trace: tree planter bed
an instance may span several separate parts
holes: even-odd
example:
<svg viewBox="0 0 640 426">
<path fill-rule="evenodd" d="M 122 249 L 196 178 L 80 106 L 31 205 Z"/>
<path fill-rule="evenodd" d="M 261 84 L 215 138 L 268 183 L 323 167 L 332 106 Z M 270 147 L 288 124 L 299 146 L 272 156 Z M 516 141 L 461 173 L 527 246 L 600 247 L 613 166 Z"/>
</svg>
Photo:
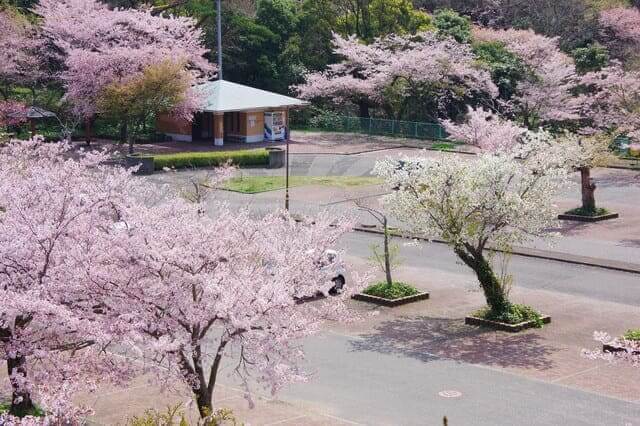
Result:
<svg viewBox="0 0 640 426">
<path fill-rule="evenodd" d="M 352 296 L 352 299 L 365 302 L 372 303 L 378 305 L 389 307 L 395 307 L 407 304 L 429 299 L 429 293 L 425 292 L 397 299 L 388 299 L 380 297 L 370 295 L 362 293 L 358 293 Z"/>
<path fill-rule="evenodd" d="M 466 316 L 465 319 L 465 324 L 469 325 L 484 326 L 503 331 L 510 332 L 519 332 L 527 329 L 536 327 L 536 322 L 532 320 L 523 322 L 518 324 L 511 324 L 495 321 L 485 319 L 472 316 Z M 551 321 L 551 316 L 542 316 L 542 324 L 549 324 Z"/>
<path fill-rule="evenodd" d="M 565 220 L 585 222 L 595 222 L 613 219 L 619 218 L 619 213 L 609 213 L 601 215 L 593 216 L 589 216 L 570 214 L 565 214 L 558 215 L 558 220 Z"/>
</svg>

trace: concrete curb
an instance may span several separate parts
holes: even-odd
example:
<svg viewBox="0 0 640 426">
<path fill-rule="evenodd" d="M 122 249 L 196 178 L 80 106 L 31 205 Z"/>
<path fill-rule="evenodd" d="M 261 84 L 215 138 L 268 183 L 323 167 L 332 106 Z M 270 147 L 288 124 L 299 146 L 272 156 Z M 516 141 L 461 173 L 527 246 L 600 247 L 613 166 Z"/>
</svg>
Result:
<svg viewBox="0 0 640 426">
<path fill-rule="evenodd" d="M 554 261 L 571 264 L 581 265 L 636 274 L 640 274 L 640 264 L 582 256 L 559 252 L 522 247 L 515 246 L 510 253 L 520 256 Z M 444 240 L 430 239 L 420 236 L 405 234 L 396 232 L 392 232 L 393 236 L 409 239 L 414 239 L 442 244 L 447 244 Z M 354 230 L 358 232 L 368 233 L 382 235 L 383 231 L 373 228 L 355 227 Z M 487 250 L 498 252 L 506 252 L 506 251 L 488 246 Z"/>
<path fill-rule="evenodd" d="M 496 330 L 504 331 L 514 333 L 533 328 L 537 328 L 536 321 L 531 320 L 516 324 L 509 324 L 497 321 L 488 320 L 470 315 L 465 318 L 465 324 L 470 325 L 492 328 Z M 541 318 L 542 324 L 551 324 L 551 317 L 543 315 Z"/>
</svg>

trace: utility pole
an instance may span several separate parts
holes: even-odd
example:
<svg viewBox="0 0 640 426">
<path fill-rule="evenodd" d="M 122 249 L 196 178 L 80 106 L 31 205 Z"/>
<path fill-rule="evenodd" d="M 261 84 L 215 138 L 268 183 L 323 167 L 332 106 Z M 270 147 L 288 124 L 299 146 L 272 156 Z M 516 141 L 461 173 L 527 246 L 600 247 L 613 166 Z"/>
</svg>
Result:
<svg viewBox="0 0 640 426">
<path fill-rule="evenodd" d="M 221 25 L 222 19 L 222 13 L 221 0 L 217 0 L 217 47 L 218 53 L 217 51 L 218 61 L 218 79 L 223 81 L 223 70 L 222 49 L 222 29 Z"/>
</svg>

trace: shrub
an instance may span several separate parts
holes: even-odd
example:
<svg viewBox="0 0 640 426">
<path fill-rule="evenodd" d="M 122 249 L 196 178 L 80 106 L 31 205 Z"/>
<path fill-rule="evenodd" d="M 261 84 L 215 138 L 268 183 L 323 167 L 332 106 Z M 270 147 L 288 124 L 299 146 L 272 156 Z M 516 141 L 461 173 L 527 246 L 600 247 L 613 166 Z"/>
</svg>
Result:
<svg viewBox="0 0 640 426">
<path fill-rule="evenodd" d="M 190 426 L 181 404 L 173 406 L 168 406 L 163 413 L 155 409 L 147 409 L 142 416 L 134 416 L 127 420 L 127 426 Z M 196 423 L 208 426 L 236 426 L 238 423 L 231 410 L 225 409 L 219 409 L 211 415 L 202 423 Z"/>
<path fill-rule="evenodd" d="M 435 16 L 434 22 L 437 29 L 440 34 L 454 38 L 458 43 L 468 43 L 471 39 L 471 22 L 469 18 L 465 16 L 462 16 L 456 12 L 450 9 L 442 9 L 437 12 Z"/>
<path fill-rule="evenodd" d="M 334 112 L 330 111 L 321 111 L 316 115 L 309 120 L 309 127 L 313 129 L 325 129 L 336 130 L 342 128 L 342 122 L 340 116 Z"/>
<path fill-rule="evenodd" d="M 608 209 L 602 208 L 596 208 L 595 210 L 591 210 L 583 208 L 584 207 L 580 207 L 567 211 L 566 214 L 581 216 L 593 217 L 594 216 L 601 216 L 609 213 Z"/>
<path fill-rule="evenodd" d="M 510 324 L 517 324 L 528 321 L 534 321 L 537 328 L 541 328 L 543 326 L 542 317 L 536 310 L 529 306 L 521 304 L 509 304 L 506 310 L 500 312 L 496 312 L 490 309 L 488 306 L 474 313 L 473 316 L 487 320 L 500 322 Z"/>
<path fill-rule="evenodd" d="M 623 336 L 623 338 L 627 340 L 638 341 L 640 341 L 640 329 L 629 329 Z"/>
<path fill-rule="evenodd" d="M 393 300 L 415 295 L 419 293 L 417 289 L 408 284 L 400 282 L 393 282 L 390 287 L 386 282 L 380 282 L 370 286 L 363 291 L 364 294 L 383 298 Z"/>
<path fill-rule="evenodd" d="M 188 152 L 172 154 L 163 154 L 154 156 L 155 170 L 161 170 L 164 168 L 174 168 L 211 167 L 219 166 L 229 161 L 238 166 L 264 166 L 269 164 L 269 153 L 264 149 L 256 149 L 258 150 L 234 151 L 198 152 Z"/>
<path fill-rule="evenodd" d="M 42 408 L 35 404 L 34 409 L 25 413 L 21 413 L 20 417 L 30 416 L 35 417 L 44 417 L 46 414 Z M 9 413 L 11 406 L 11 402 L 4 402 L 0 401 L 0 415 L 7 413 Z"/>
</svg>

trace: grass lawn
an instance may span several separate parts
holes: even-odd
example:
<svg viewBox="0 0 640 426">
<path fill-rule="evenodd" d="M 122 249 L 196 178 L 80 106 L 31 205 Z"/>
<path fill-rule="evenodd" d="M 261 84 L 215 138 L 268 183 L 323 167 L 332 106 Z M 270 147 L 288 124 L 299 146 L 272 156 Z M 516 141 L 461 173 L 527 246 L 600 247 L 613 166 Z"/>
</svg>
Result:
<svg viewBox="0 0 640 426">
<path fill-rule="evenodd" d="M 380 178 L 370 177 L 336 176 L 290 176 L 289 181 L 290 187 L 299 186 L 315 185 L 341 187 L 341 188 L 379 184 L 383 182 Z M 285 180 L 284 176 L 245 176 L 231 179 L 222 188 L 245 193 L 257 193 L 285 188 Z"/>
</svg>

